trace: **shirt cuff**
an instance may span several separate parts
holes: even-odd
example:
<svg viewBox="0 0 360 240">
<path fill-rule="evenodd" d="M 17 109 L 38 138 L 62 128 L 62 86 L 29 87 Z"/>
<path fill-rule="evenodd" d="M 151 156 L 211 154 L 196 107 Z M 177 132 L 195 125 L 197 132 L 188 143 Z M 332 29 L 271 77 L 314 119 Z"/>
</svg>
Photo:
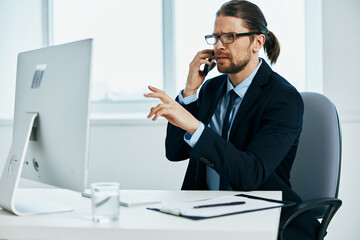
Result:
<svg viewBox="0 0 360 240">
<path fill-rule="evenodd" d="M 184 98 L 183 95 L 182 96 L 184 90 L 181 90 L 178 96 L 179 103 L 185 105 L 187 105 L 191 103 L 196 101 L 197 99 L 197 94 L 194 94 L 190 96 Z"/>
<path fill-rule="evenodd" d="M 184 140 L 190 147 L 194 148 L 205 128 L 205 125 L 201 122 L 200 121 L 200 125 L 194 133 L 192 136 L 190 133 L 186 132 L 184 136 Z"/>
</svg>

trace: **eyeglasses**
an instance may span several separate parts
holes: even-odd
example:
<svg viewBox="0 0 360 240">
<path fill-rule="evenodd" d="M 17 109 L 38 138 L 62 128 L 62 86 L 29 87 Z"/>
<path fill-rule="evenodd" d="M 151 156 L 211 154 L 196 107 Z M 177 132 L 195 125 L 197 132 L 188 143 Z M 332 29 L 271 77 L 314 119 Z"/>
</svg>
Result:
<svg viewBox="0 0 360 240">
<path fill-rule="evenodd" d="M 230 44 L 234 42 L 235 38 L 235 37 L 250 36 L 255 34 L 258 35 L 263 33 L 257 32 L 249 32 L 247 33 L 241 33 L 237 34 L 229 33 L 224 33 L 220 35 L 213 35 L 215 34 L 205 36 L 205 39 L 208 45 L 214 45 L 218 42 L 218 38 L 224 44 Z"/>
</svg>

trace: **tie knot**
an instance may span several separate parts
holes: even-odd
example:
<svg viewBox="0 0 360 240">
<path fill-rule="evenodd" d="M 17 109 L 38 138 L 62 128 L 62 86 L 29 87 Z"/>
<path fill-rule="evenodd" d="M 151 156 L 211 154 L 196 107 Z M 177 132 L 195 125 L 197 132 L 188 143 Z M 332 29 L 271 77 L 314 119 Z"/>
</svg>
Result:
<svg viewBox="0 0 360 240">
<path fill-rule="evenodd" d="M 234 89 L 230 90 L 228 94 L 229 96 L 229 104 L 232 104 L 230 105 L 234 104 L 234 102 L 236 98 L 237 96 L 238 98 L 238 96 L 234 90 L 232 90 Z"/>
</svg>

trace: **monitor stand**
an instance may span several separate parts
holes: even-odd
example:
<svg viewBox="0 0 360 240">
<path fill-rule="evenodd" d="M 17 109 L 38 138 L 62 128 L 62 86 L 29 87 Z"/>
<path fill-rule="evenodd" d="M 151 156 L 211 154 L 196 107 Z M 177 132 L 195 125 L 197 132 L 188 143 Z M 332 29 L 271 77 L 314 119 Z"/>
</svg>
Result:
<svg viewBox="0 0 360 240">
<path fill-rule="evenodd" d="M 23 119 L 17 119 L 20 123 L 13 126 L 13 136 L 12 143 L 8 157 L 5 163 L 0 181 L 0 205 L 2 208 L 19 216 L 40 214 L 62 212 L 72 211 L 72 207 L 57 204 L 56 202 L 51 202 L 48 200 L 37 191 L 30 191 L 34 189 L 18 189 L 18 186 L 28 146 L 31 134 L 35 121 L 38 116 L 38 113 L 25 113 Z"/>
</svg>

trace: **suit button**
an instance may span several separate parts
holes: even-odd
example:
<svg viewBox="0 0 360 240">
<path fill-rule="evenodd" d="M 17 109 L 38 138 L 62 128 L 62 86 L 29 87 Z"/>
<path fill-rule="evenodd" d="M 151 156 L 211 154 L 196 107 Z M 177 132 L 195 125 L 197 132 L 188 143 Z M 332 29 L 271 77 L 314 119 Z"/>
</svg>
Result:
<svg viewBox="0 0 360 240">
<path fill-rule="evenodd" d="M 214 165 L 210 160 L 205 157 L 200 157 L 199 159 L 207 165 L 212 168 L 214 167 Z"/>
<path fill-rule="evenodd" d="M 200 160 L 206 164 L 209 164 L 211 162 L 205 157 L 200 157 Z"/>
</svg>

